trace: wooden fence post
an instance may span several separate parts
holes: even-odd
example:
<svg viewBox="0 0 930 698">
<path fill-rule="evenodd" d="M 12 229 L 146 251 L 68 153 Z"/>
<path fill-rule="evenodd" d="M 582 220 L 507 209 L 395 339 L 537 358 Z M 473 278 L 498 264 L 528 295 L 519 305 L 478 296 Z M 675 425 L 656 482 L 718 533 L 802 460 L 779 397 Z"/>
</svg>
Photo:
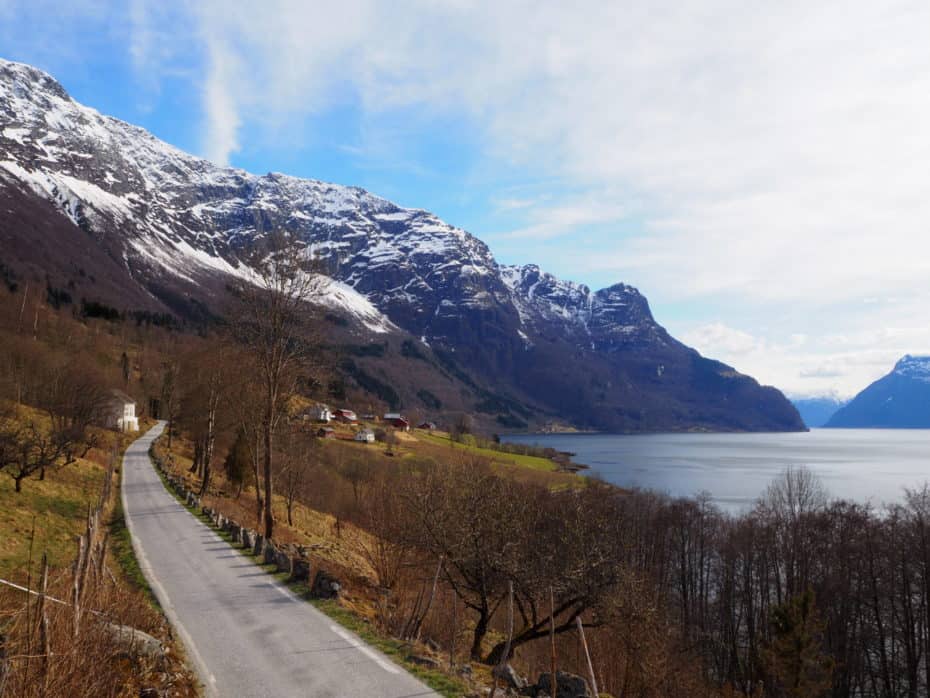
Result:
<svg viewBox="0 0 930 698">
<path fill-rule="evenodd" d="M 4 634 L 0 634 L 0 695 L 3 695 L 5 687 L 8 670 L 8 664 L 6 656 L 6 637 Z"/>
<path fill-rule="evenodd" d="M 449 661 L 450 669 L 454 669 L 455 664 L 454 660 L 455 656 L 455 650 L 457 630 L 457 602 L 455 590 L 451 588 L 450 592 L 452 599 L 453 608 L 452 611 L 452 632 L 450 644 Z"/>
<path fill-rule="evenodd" d="M 508 663 L 511 650 L 514 627 L 514 598 L 513 583 L 511 579 L 508 583 L 508 623 L 507 638 L 504 651 L 498 664 L 492 672 L 494 680 L 489 698 L 495 698 L 498 686 L 499 675 L 503 672 Z"/>
<path fill-rule="evenodd" d="M 551 658 L 550 686 L 552 698 L 557 698 L 558 691 L 556 650 L 554 616 L 554 593 L 553 588 L 550 584 L 549 592 L 550 598 L 550 636 Z"/>
<path fill-rule="evenodd" d="M 42 656 L 41 665 L 41 681 L 40 694 L 44 696 L 47 692 L 48 688 L 50 661 L 50 648 L 49 623 L 46 605 L 46 598 L 48 582 L 48 564 L 47 553 L 43 553 L 39 591 L 39 596 L 36 613 L 39 626 L 39 651 Z"/>
<path fill-rule="evenodd" d="M 599 694 L 593 665 L 586 640 L 582 621 L 580 615 L 576 617 L 576 622 L 584 651 L 590 678 L 592 691 L 596 698 Z"/>
</svg>

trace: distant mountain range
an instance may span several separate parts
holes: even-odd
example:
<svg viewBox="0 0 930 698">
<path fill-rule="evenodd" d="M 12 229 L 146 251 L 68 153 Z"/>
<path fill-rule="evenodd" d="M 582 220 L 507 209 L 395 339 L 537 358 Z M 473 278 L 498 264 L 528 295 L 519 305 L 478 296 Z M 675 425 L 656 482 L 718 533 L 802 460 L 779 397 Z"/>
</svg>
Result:
<svg viewBox="0 0 930 698">
<path fill-rule="evenodd" d="M 76 103 L 52 77 L 34 67 L 0 60 L 0 278 L 11 287 L 33 279 L 58 303 L 83 301 L 203 320 L 220 313 L 230 280 L 251 277 L 245 259 L 266 230 L 287 230 L 297 235 L 327 266 L 316 301 L 325 306 L 340 374 L 348 385 L 365 390 L 394 407 L 436 414 L 467 410 L 500 429 L 531 428 L 552 421 L 608 431 L 719 430 L 797 430 L 805 428 L 796 410 L 776 388 L 760 386 L 755 380 L 680 343 L 654 320 L 645 296 L 623 283 L 599 290 L 556 278 L 533 265 L 499 265 L 483 241 L 423 210 L 403 208 L 362 189 L 270 173 L 259 176 L 194 157 L 159 140 L 146 131 Z"/>
<path fill-rule="evenodd" d="M 798 411 L 805 424 L 810 428 L 819 428 L 825 426 L 832 416 L 849 402 L 832 396 L 810 398 L 791 398 L 792 403 Z"/>
<path fill-rule="evenodd" d="M 837 411 L 825 425 L 830 428 L 930 428 L 930 356 L 917 356 L 905 355 L 889 374 L 871 384 L 846 405 Z"/>
</svg>

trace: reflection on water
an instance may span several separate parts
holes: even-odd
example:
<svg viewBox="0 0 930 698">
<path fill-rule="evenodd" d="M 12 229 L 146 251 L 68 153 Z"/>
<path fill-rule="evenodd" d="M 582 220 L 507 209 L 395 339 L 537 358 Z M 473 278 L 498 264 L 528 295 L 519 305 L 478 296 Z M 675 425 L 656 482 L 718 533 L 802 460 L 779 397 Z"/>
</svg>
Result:
<svg viewBox="0 0 930 698">
<path fill-rule="evenodd" d="M 905 488 L 915 489 L 930 479 L 930 430 L 819 430 L 806 433 L 772 434 L 540 435 L 515 435 L 506 437 L 508 441 L 535 444 L 573 452 L 576 462 L 587 464 L 604 479 L 620 486 L 650 488 L 678 496 L 693 495 L 702 491 L 709 492 L 718 505 L 730 511 L 738 511 L 749 507 L 771 481 L 789 466 L 807 466 L 819 477 L 832 496 L 880 505 L 902 500 Z"/>
</svg>

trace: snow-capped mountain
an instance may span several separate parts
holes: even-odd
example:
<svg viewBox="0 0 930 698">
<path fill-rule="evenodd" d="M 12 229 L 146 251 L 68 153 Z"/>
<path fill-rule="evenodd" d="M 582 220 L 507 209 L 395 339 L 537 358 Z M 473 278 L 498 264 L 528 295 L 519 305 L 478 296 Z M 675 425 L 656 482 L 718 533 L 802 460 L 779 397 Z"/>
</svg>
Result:
<svg viewBox="0 0 930 698">
<path fill-rule="evenodd" d="M 830 419 L 826 426 L 833 428 L 930 428 L 930 356 L 919 356 L 905 355 L 896 364 L 890 373 L 869 385 Z"/>
<path fill-rule="evenodd" d="M 799 397 L 791 398 L 792 403 L 798 411 L 806 425 L 810 428 L 819 428 L 825 426 L 835 413 L 847 404 L 848 400 L 835 395 L 824 395 L 815 397 Z"/>
<path fill-rule="evenodd" d="M 375 336 L 408 333 L 449 381 L 464 381 L 486 412 L 507 426 L 541 412 L 585 426 L 627 430 L 683 428 L 802 429 L 800 419 L 781 394 L 683 346 L 654 321 L 645 298 L 636 289 L 620 284 L 594 292 L 585 286 L 557 279 L 533 266 L 500 266 L 483 241 L 423 210 L 403 208 L 361 189 L 272 173 L 260 176 L 215 164 L 180 151 L 141 129 L 76 103 L 52 77 L 33 67 L 0 60 L 0 236 L 5 248 L 0 264 L 53 274 L 83 296 L 174 313 L 214 314 L 230 277 L 249 278 L 248 253 L 266 231 L 283 229 L 296 233 L 323 262 L 329 278 L 320 281 L 320 301 L 350 318 L 359 331 Z"/>
</svg>

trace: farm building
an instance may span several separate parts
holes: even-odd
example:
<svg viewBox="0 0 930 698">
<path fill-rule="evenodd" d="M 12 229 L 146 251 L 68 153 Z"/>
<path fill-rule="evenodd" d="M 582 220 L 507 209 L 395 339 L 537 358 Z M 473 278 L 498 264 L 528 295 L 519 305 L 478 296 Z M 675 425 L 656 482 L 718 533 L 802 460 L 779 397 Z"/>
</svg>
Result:
<svg viewBox="0 0 930 698">
<path fill-rule="evenodd" d="M 409 431 L 410 425 L 408 420 L 398 413 L 386 413 L 383 418 L 383 421 L 398 429 L 405 431 Z"/>
<path fill-rule="evenodd" d="M 134 432 L 139 430 L 138 418 L 135 413 L 136 403 L 134 399 L 121 390 L 115 389 L 110 392 L 107 401 L 105 411 L 105 425 L 109 428 L 124 432 Z"/>
<path fill-rule="evenodd" d="M 328 423 L 332 420 L 333 416 L 332 412 L 328 406 L 322 403 L 310 407 L 304 414 L 304 418 L 308 420 L 320 423 Z"/>
<path fill-rule="evenodd" d="M 355 433 L 354 440 L 358 442 L 369 443 L 375 443 L 375 433 L 370 429 L 363 429 Z"/>
<path fill-rule="evenodd" d="M 333 419 L 344 423 L 355 424 L 358 420 L 357 416 L 354 411 L 347 409 L 337 409 L 332 412 Z"/>
</svg>

